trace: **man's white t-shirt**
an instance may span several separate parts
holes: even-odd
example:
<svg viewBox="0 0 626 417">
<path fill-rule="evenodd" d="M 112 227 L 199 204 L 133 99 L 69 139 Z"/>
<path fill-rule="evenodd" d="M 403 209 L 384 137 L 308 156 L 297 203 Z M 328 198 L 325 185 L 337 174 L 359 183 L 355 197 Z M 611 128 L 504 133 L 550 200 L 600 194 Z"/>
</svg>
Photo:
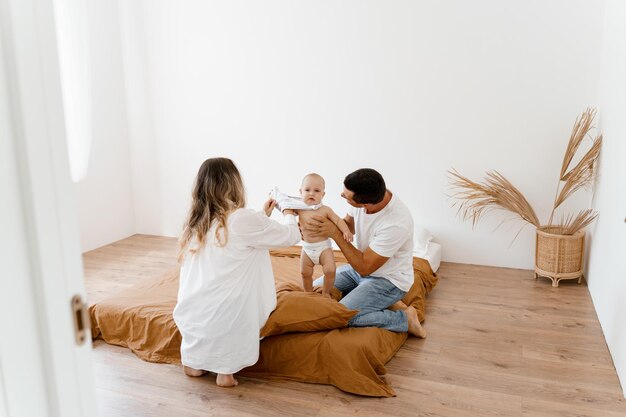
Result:
<svg viewBox="0 0 626 417">
<path fill-rule="evenodd" d="M 413 265 L 413 219 L 406 205 L 393 194 L 391 200 L 381 211 L 368 215 L 363 208 L 352 207 L 348 214 L 354 218 L 356 246 L 363 253 L 368 247 L 381 256 L 390 258 L 379 268 L 369 275 L 375 277 L 386 278 L 402 291 L 408 291 L 414 282 Z"/>
</svg>

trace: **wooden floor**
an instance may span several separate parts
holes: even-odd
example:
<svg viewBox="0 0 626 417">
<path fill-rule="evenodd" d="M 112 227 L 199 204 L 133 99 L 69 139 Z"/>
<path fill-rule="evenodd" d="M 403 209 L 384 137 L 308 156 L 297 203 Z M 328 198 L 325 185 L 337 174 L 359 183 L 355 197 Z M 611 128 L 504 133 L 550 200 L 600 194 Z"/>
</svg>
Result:
<svg viewBox="0 0 626 417">
<path fill-rule="evenodd" d="M 219 389 L 210 376 L 195 379 L 184 376 L 180 366 L 143 362 L 126 349 L 95 341 L 94 350 L 98 410 L 101 417 L 138 416 L 333 416 L 359 415 L 484 417 L 489 416 L 588 416 L 609 417 L 626 416 L 626 403 L 586 286 L 563 281 L 558 288 L 552 288 L 549 280 L 535 280 L 531 271 L 448 263 L 443 263 L 438 273 L 439 283 L 428 298 L 425 328 L 430 334 L 426 340 L 410 338 L 388 365 L 387 379 L 396 391 L 398 397 L 382 399 L 361 397 L 345 393 L 331 386 L 240 378 L 240 385 L 232 389 Z M 176 265 L 176 240 L 171 238 L 138 235 L 84 254 L 86 282 L 90 304 L 131 285 L 154 276 Z"/>
</svg>

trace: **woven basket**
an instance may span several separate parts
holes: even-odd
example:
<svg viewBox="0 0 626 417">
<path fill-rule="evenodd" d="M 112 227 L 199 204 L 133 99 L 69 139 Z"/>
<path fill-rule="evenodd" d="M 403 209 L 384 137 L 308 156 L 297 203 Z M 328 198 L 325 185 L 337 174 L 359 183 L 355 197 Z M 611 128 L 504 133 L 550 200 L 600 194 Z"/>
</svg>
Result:
<svg viewBox="0 0 626 417">
<path fill-rule="evenodd" d="M 539 276 L 551 278 L 553 287 L 558 287 L 559 281 L 563 279 L 577 279 L 579 284 L 583 276 L 583 265 L 585 232 L 582 230 L 572 235 L 565 235 L 559 234 L 563 229 L 558 226 L 544 226 L 536 230 L 535 279 Z"/>
</svg>

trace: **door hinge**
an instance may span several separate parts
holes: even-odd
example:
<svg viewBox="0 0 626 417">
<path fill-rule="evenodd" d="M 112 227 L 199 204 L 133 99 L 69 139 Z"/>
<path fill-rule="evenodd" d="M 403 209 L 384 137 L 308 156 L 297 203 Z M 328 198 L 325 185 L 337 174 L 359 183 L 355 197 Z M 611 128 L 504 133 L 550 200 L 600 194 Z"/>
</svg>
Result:
<svg viewBox="0 0 626 417">
<path fill-rule="evenodd" d="M 87 314 L 87 305 L 83 301 L 81 295 L 77 294 L 72 297 L 71 303 L 72 311 L 72 315 L 74 323 L 74 331 L 76 344 L 80 346 L 84 344 L 87 337 L 87 333 L 90 328 L 89 322 L 89 318 Z"/>
</svg>

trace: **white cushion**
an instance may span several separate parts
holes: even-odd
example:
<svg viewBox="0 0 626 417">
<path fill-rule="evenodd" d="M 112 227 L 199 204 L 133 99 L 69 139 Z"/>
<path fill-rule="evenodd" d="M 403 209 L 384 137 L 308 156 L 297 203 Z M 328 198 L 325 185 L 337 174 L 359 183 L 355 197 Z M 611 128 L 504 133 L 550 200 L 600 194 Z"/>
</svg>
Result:
<svg viewBox="0 0 626 417">
<path fill-rule="evenodd" d="M 427 252 L 429 243 L 434 239 L 431 233 L 427 229 L 420 225 L 414 225 L 414 249 L 413 251 L 415 256 L 423 257 L 423 255 Z"/>
</svg>

